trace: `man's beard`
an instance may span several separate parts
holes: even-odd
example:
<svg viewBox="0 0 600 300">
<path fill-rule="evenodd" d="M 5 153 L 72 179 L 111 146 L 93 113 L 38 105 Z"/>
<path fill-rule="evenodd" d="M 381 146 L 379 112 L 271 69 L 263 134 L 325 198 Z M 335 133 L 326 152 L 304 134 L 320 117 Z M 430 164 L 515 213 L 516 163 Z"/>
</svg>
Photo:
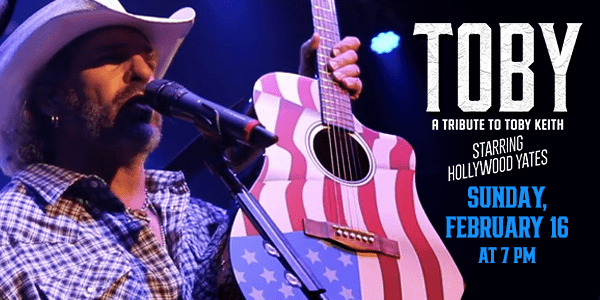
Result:
<svg viewBox="0 0 600 300">
<path fill-rule="evenodd" d="M 139 95 L 140 91 L 144 91 L 145 85 L 137 82 L 129 85 L 115 96 L 112 105 L 106 106 L 102 106 L 93 104 L 88 101 L 81 101 L 76 93 L 71 93 L 70 98 L 68 101 L 73 108 L 76 108 L 92 140 L 103 144 L 112 148 L 128 145 L 133 148 L 132 151 L 149 153 L 158 147 L 160 141 L 162 136 L 162 116 L 158 113 L 154 112 L 149 123 L 157 125 L 157 130 L 153 130 L 152 132 L 136 130 L 133 125 L 137 125 L 138 120 L 127 120 L 127 115 L 120 117 L 120 113 L 126 103 L 134 96 Z"/>
</svg>

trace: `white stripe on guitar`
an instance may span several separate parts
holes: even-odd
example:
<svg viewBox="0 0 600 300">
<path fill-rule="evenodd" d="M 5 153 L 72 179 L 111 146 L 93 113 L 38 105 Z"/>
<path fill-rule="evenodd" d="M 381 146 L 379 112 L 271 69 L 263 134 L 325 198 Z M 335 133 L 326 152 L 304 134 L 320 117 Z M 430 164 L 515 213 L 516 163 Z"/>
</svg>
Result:
<svg viewBox="0 0 600 300">
<path fill-rule="evenodd" d="M 281 93 L 283 98 L 299 106 L 302 106 L 298 91 L 298 75 L 296 74 L 285 73 L 281 72 L 277 72 L 275 76 L 278 87 Z"/>
<path fill-rule="evenodd" d="M 238 210 L 235 217 L 231 232 L 231 237 L 238 237 L 247 236 L 246 229 L 243 217 L 243 214 L 241 210 Z"/>
<path fill-rule="evenodd" d="M 375 156 L 376 164 L 377 168 L 390 169 L 390 156 L 391 150 L 395 147 L 397 143 L 397 139 L 395 136 L 379 133 L 379 138 L 374 140 L 373 147 L 373 152 Z M 395 183 L 388 187 L 392 187 L 396 185 Z"/>
<path fill-rule="evenodd" d="M 376 254 L 363 252 L 357 255 L 361 286 L 361 299 L 372 300 L 384 300 L 384 293 L 383 280 L 381 275 L 382 273 L 377 255 Z"/>
<path fill-rule="evenodd" d="M 286 190 L 290 182 L 291 181 L 267 181 L 261 190 L 259 198 L 260 200 L 260 204 L 278 227 L 284 233 L 292 232 L 292 225 L 288 214 L 282 212 L 288 212 L 287 202 L 285 201 L 286 197 Z"/>
<path fill-rule="evenodd" d="M 270 164 L 263 182 L 277 181 L 280 180 L 288 180 L 291 167 L 292 155 L 288 151 L 281 147 L 276 144 L 265 149 L 265 153 L 269 158 Z"/>
<path fill-rule="evenodd" d="M 409 166 L 410 170 L 416 171 L 416 158 L 414 150 L 411 153 L 410 159 L 409 162 Z"/>
<path fill-rule="evenodd" d="M 321 105 L 319 91 L 319 87 L 318 82 L 317 80 L 313 80 L 310 87 L 310 90 L 315 107 L 319 113 L 321 110 Z"/>
<path fill-rule="evenodd" d="M 359 134 L 363 132 L 363 129 L 364 127 L 357 118 L 353 116 L 354 124 L 354 131 Z"/>
<path fill-rule="evenodd" d="M 303 187 L 303 199 L 304 207 L 311 208 L 305 210 L 306 216 L 309 219 L 321 222 L 327 221 L 325 211 L 323 204 L 323 185 L 324 187 L 323 179 L 319 180 L 310 180 L 305 183 Z"/>
<path fill-rule="evenodd" d="M 279 109 L 281 98 L 267 93 L 261 93 L 258 97 L 254 102 L 255 109 L 257 113 L 258 119 L 263 126 L 268 130 L 275 133 L 275 128 L 279 112 Z M 260 80 L 256 83 L 260 82 Z"/>
</svg>

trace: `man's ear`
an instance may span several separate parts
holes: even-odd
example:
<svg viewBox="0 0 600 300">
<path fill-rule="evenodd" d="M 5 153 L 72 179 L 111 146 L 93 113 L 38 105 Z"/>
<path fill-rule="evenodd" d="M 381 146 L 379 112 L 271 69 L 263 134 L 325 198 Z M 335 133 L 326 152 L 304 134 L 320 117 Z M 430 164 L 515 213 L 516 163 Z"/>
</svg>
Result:
<svg viewBox="0 0 600 300">
<path fill-rule="evenodd" d="M 56 83 L 44 83 L 40 84 L 37 84 L 33 87 L 31 97 L 34 103 L 32 103 L 37 109 L 45 115 L 49 116 L 57 116 L 60 112 L 66 101 L 69 94 L 69 89 L 65 85 Z"/>
</svg>

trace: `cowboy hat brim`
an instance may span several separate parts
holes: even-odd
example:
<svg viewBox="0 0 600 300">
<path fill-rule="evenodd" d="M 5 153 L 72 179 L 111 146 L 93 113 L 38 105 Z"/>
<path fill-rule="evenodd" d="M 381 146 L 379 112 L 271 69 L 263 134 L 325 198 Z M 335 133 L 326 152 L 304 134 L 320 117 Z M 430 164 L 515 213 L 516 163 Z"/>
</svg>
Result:
<svg viewBox="0 0 600 300">
<path fill-rule="evenodd" d="M 155 77 L 162 78 L 181 44 L 193 25 L 195 13 L 192 8 L 183 8 L 166 18 L 135 15 L 127 12 L 117 0 L 57 0 L 42 8 L 26 20 L 10 35 L 0 47 L 0 159 L 6 174 L 5 164 L 7 157 L 14 152 L 12 141 L 6 139 L 6 131 L 10 130 L 22 110 L 28 87 L 36 75 L 58 51 L 74 39 L 96 29 L 109 26 L 127 26 L 137 29 L 146 36 L 159 57 Z"/>
</svg>

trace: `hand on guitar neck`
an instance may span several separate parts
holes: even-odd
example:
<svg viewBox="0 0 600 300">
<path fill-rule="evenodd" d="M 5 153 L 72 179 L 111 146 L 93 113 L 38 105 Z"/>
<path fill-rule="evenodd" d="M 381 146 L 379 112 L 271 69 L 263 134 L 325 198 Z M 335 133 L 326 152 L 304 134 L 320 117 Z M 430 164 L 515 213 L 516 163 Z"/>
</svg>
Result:
<svg viewBox="0 0 600 300">
<path fill-rule="evenodd" d="M 359 77 L 360 70 L 357 64 L 358 57 L 357 52 L 361 44 L 358 38 L 354 37 L 346 37 L 333 47 L 330 54 L 332 58 L 328 61 L 328 69 L 332 72 L 332 76 L 334 80 L 349 92 L 352 100 L 356 100 L 359 96 L 362 90 L 362 83 Z M 319 45 L 320 36 L 315 32 L 310 39 L 309 39 L 301 46 L 299 74 L 308 77 L 313 77 L 315 73 L 315 60 L 316 50 Z"/>
</svg>

